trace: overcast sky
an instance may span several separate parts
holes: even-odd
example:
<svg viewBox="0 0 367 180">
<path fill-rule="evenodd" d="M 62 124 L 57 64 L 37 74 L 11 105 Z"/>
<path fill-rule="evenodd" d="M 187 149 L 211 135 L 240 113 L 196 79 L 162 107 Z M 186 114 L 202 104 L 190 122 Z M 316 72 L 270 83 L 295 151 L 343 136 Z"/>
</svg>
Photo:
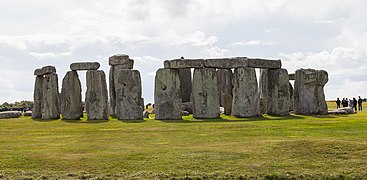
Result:
<svg viewBox="0 0 367 180">
<path fill-rule="evenodd" d="M 141 72 L 145 102 L 153 102 L 154 76 L 156 70 L 163 65 L 164 60 L 182 57 L 189 58 L 204 58 L 242 56 L 281 59 L 284 67 L 291 73 L 300 68 L 325 69 L 329 74 L 329 81 L 325 87 L 326 98 L 367 96 L 367 20 L 366 0 L 227 0 L 102 0 L 61 0 L 57 1 L 43 0 L 0 0 L 0 103 L 27 100 L 33 100 L 34 69 L 47 65 L 55 65 L 59 76 L 59 86 L 71 63 L 78 61 L 98 61 L 108 77 L 108 57 L 117 54 L 128 54 L 135 62 L 135 68 Z M 81 72 L 80 78 L 85 89 L 85 72 Z"/>
</svg>

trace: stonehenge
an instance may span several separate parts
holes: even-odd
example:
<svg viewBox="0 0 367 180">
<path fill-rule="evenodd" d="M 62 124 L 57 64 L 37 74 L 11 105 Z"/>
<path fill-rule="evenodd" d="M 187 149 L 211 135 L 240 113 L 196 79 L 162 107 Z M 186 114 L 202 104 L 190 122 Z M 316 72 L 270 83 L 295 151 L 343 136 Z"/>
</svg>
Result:
<svg viewBox="0 0 367 180">
<path fill-rule="evenodd" d="M 288 116 L 292 110 L 297 114 L 305 115 L 328 114 L 324 91 L 324 87 L 328 80 L 328 74 L 325 70 L 299 69 L 294 73 L 290 73 L 282 67 L 281 60 L 276 60 L 242 57 L 234 57 L 232 58 L 192 59 L 179 59 L 165 60 L 162 67 L 156 71 L 154 87 L 155 119 L 160 120 L 181 120 L 182 116 L 190 114 L 197 119 L 205 119 L 220 118 L 221 112 L 227 115 L 243 118 L 258 116 L 265 114 L 280 116 Z M 150 116 L 144 111 L 144 100 L 142 96 L 142 83 L 140 71 L 133 69 L 134 61 L 126 54 L 117 54 L 108 58 L 108 64 L 110 65 L 108 87 L 106 80 L 106 76 L 103 70 L 99 70 L 100 66 L 99 62 L 76 62 L 70 64 L 70 69 L 63 78 L 61 92 L 59 94 L 58 77 L 55 66 L 45 66 L 34 71 L 35 78 L 34 91 L 34 105 L 32 115 L 32 119 L 53 119 L 80 120 L 85 111 L 88 120 L 108 120 L 110 115 L 120 120 L 141 120 Z M 86 83 L 85 106 L 82 102 L 82 89 L 78 71 L 86 71 Z M 257 77 L 256 69 L 260 69 L 259 77 Z M 294 89 L 291 81 L 294 81 Z"/>
</svg>

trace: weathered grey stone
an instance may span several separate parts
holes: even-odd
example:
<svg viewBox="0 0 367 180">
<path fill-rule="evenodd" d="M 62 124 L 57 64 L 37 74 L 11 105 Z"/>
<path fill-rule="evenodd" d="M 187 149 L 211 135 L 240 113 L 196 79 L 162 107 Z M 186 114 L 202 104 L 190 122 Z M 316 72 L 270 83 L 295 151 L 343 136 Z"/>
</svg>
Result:
<svg viewBox="0 0 367 180">
<path fill-rule="evenodd" d="M 56 73 L 56 68 L 53 66 L 44 66 L 44 67 L 36 69 L 34 72 L 34 75 L 37 76 L 42 76 L 48 74 Z"/>
<path fill-rule="evenodd" d="M 76 71 L 69 71 L 65 76 L 62 83 L 62 87 L 60 100 L 61 104 L 61 109 L 62 119 L 71 120 L 79 120 L 83 113 L 81 90 L 81 84 L 78 75 Z"/>
<path fill-rule="evenodd" d="M 120 54 L 116 54 L 118 55 L 114 55 L 110 57 L 109 58 L 109 65 L 112 66 L 119 66 L 119 69 L 133 69 L 134 62 L 135 61 L 131 59 L 130 60 L 128 55 Z"/>
<path fill-rule="evenodd" d="M 269 69 L 267 73 L 268 73 L 268 83 L 267 110 L 267 114 L 274 115 L 286 116 L 289 115 L 290 100 L 289 83 L 289 78 L 288 73 L 286 69 Z"/>
<path fill-rule="evenodd" d="M 329 114 L 354 114 L 356 113 L 352 107 L 342 107 L 344 108 L 335 109 L 337 110 L 328 111 Z"/>
<path fill-rule="evenodd" d="M 120 69 L 115 72 L 117 75 L 114 81 L 116 93 L 116 106 L 115 111 L 116 115 L 119 120 L 138 120 L 143 119 L 143 115 L 144 105 L 142 101 L 142 90 L 140 73 L 138 70 Z"/>
<path fill-rule="evenodd" d="M 180 69 L 183 68 L 200 68 L 204 67 L 204 60 L 202 59 L 176 59 L 172 60 L 166 61 L 164 63 L 164 68 Z"/>
<path fill-rule="evenodd" d="M 59 119 L 60 117 L 60 109 L 59 104 L 60 106 L 59 94 L 58 81 L 58 77 L 56 73 L 51 73 L 53 74 L 48 74 L 44 76 L 43 81 L 43 89 L 42 110 L 42 119 Z"/>
<path fill-rule="evenodd" d="M 155 80 L 155 95 L 154 93 L 155 102 L 154 106 L 155 110 L 155 119 L 164 120 L 182 119 L 181 114 L 182 99 L 180 85 L 180 79 L 178 70 L 170 69 L 161 69 L 163 68 L 157 70 Z"/>
<path fill-rule="evenodd" d="M 190 68 L 186 68 L 184 69 L 178 69 L 180 81 L 180 86 L 182 98 L 182 102 L 190 102 L 191 98 L 192 84 L 191 70 Z"/>
<path fill-rule="evenodd" d="M 293 111 L 294 109 L 294 89 L 292 84 L 290 83 L 289 82 L 289 86 L 290 98 L 290 102 L 289 111 Z"/>
<path fill-rule="evenodd" d="M 220 108 L 219 97 L 218 84 L 216 69 L 212 68 L 201 68 L 194 70 L 193 83 L 193 88 L 192 92 L 194 108 L 194 118 L 218 118 L 220 115 Z"/>
<path fill-rule="evenodd" d="M 101 70 L 88 70 L 86 74 L 87 88 L 85 102 L 85 109 L 87 114 L 88 120 L 107 120 L 108 118 L 108 100 L 107 89 L 105 73 Z"/>
<path fill-rule="evenodd" d="M 295 74 L 294 95 L 294 112 L 297 114 L 307 115 L 326 114 L 328 113 L 327 105 L 325 99 L 324 90 L 324 86 L 328 81 L 328 76 L 327 72 L 323 70 L 305 69 L 298 69 Z"/>
<path fill-rule="evenodd" d="M 213 68 L 228 69 L 242 67 L 248 67 L 248 58 L 246 57 L 235 57 L 233 58 L 229 58 L 211 59 L 206 59 L 204 62 L 204 66 L 209 68 Z"/>
<path fill-rule="evenodd" d="M 223 107 L 224 107 L 224 100 L 223 96 L 225 93 L 231 95 L 232 98 L 232 91 L 233 87 L 232 83 L 233 79 L 233 74 L 231 69 L 219 69 L 217 70 L 218 84 L 218 88 L 220 95 L 220 106 Z"/>
<path fill-rule="evenodd" d="M 268 69 L 260 69 L 260 76 L 259 81 L 260 87 L 259 85 L 260 99 L 260 112 L 261 114 L 265 114 L 267 113 L 267 109 L 268 93 Z"/>
<path fill-rule="evenodd" d="M 22 115 L 20 111 L 6 111 L 4 112 L 0 112 L 0 119 L 14 118 L 18 118 Z"/>
<path fill-rule="evenodd" d="M 255 58 L 250 58 L 248 61 L 248 65 L 249 67 L 258 68 L 259 68 L 276 69 L 281 68 L 282 64 L 281 65 L 281 60 L 271 60 Z"/>
<path fill-rule="evenodd" d="M 32 111 L 25 111 L 23 114 L 23 116 L 32 116 Z"/>
<path fill-rule="evenodd" d="M 181 111 L 181 116 L 189 116 L 191 114 L 187 111 Z"/>
<path fill-rule="evenodd" d="M 230 115 L 232 110 L 232 95 L 226 93 L 222 93 L 224 94 L 222 95 L 224 104 L 223 103 L 224 110 L 224 114 L 226 115 Z"/>
<path fill-rule="evenodd" d="M 295 74 L 293 73 L 291 74 L 289 74 L 289 80 L 295 80 Z"/>
<path fill-rule="evenodd" d="M 43 82 L 44 77 L 42 76 L 36 76 L 36 78 L 34 88 L 34 103 L 32 111 L 33 111 L 32 116 L 33 119 L 38 119 L 42 118 L 42 112 L 43 88 Z"/>
<path fill-rule="evenodd" d="M 190 113 L 191 114 L 193 114 L 193 102 L 186 102 L 182 103 L 182 111 L 186 111 Z"/>
<path fill-rule="evenodd" d="M 77 63 L 73 63 L 70 65 L 70 69 L 74 71 L 81 70 L 98 70 L 100 66 L 100 63 L 96 62 L 75 62 Z"/>
<path fill-rule="evenodd" d="M 254 68 L 236 68 L 234 72 L 234 83 L 233 96 L 232 111 L 232 115 L 236 116 L 237 117 L 249 117 L 256 116 L 260 115 L 259 106 L 259 96 L 258 87 L 255 70 Z"/>
</svg>

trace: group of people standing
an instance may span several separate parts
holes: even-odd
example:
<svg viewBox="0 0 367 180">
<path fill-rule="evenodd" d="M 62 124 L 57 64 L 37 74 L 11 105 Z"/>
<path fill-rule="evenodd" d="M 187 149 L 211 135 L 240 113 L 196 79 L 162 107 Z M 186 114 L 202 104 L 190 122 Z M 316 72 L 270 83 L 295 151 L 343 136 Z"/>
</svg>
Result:
<svg viewBox="0 0 367 180">
<path fill-rule="evenodd" d="M 339 105 L 343 105 L 342 106 L 343 107 L 350 107 L 356 111 L 357 111 L 357 103 L 358 105 L 358 110 L 361 111 L 362 111 L 362 103 L 363 101 L 359 95 L 358 101 L 357 99 L 353 97 L 353 99 L 348 100 L 348 98 L 343 98 L 341 101 L 338 97 L 336 101 L 337 108 L 340 108 L 341 106 Z"/>
</svg>

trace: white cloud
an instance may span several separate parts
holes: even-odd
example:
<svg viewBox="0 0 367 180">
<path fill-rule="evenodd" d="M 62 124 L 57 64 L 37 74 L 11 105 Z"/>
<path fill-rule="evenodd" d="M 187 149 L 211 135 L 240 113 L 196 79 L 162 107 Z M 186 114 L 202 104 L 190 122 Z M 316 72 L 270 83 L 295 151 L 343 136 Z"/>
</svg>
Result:
<svg viewBox="0 0 367 180">
<path fill-rule="evenodd" d="M 232 43 L 228 45 L 229 47 L 244 46 L 267 46 L 276 44 L 275 42 L 269 41 L 253 40 L 251 41 L 241 41 Z"/>
<path fill-rule="evenodd" d="M 315 20 L 317 21 L 313 21 L 313 23 L 318 24 L 332 24 L 336 22 L 329 20 Z"/>
</svg>

